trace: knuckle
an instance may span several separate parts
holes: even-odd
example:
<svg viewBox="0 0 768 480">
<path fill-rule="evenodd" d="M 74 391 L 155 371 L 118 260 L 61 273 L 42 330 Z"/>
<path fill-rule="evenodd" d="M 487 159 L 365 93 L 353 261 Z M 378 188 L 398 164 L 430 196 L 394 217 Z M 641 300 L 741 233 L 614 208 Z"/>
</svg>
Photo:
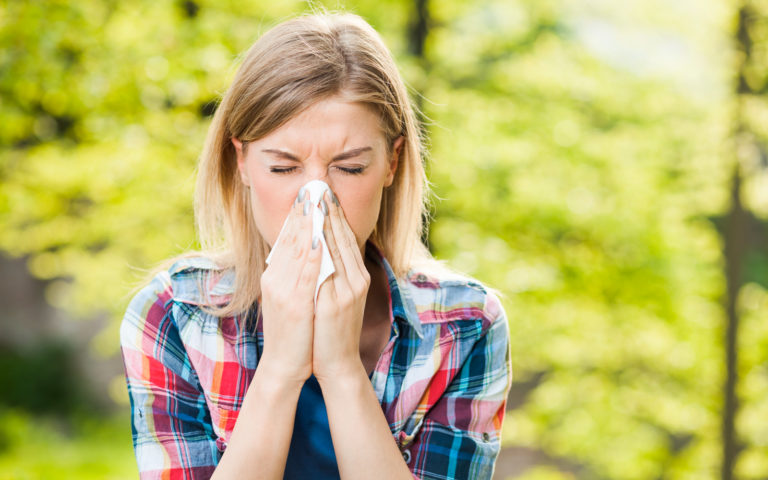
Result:
<svg viewBox="0 0 768 480">
<path fill-rule="evenodd" d="M 317 275 L 309 269 L 304 269 L 300 275 L 300 280 L 301 284 L 310 284 L 315 277 Z"/>
<path fill-rule="evenodd" d="M 357 298 L 363 297 L 367 293 L 367 289 L 365 288 L 359 287 L 355 287 L 354 290 L 354 297 Z"/>
<path fill-rule="evenodd" d="M 306 247 L 306 246 L 299 242 L 296 242 L 292 247 L 290 253 L 291 258 L 296 260 L 300 259 L 305 255 Z"/>
<path fill-rule="evenodd" d="M 285 241 L 286 241 L 286 245 L 291 246 L 296 244 L 298 240 L 298 237 L 297 232 L 293 231 L 295 230 L 291 230 L 286 232 L 286 236 Z"/>
<path fill-rule="evenodd" d="M 344 289 L 344 290 L 340 292 L 337 296 L 339 303 L 345 307 L 350 306 L 354 301 L 355 296 L 351 290 Z"/>
<path fill-rule="evenodd" d="M 339 246 L 348 247 L 349 245 L 349 240 L 347 236 L 345 235 L 339 235 L 337 238 L 337 242 Z"/>
<path fill-rule="evenodd" d="M 303 254 L 303 250 L 301 247 L 297 246 L 291 250 L 290 257 L 295 260 L 298 260 L 302 258 Z"/>
</svg>

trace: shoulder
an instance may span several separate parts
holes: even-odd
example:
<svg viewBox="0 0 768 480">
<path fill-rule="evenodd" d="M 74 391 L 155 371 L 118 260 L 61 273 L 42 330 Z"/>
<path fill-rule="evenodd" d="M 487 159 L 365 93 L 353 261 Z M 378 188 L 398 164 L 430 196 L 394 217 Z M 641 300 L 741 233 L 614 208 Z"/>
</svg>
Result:
<svg viewBox="0 0 768 480">
<path fill-rule="evenodd" d="M 214 306 L 226 302 L 231 294 L 233 276 L 228 269 L 221 268 L 209 257 L 198 255 L 188 255 L 170 260 L 154 271 L 149 280 L 134 294 L 127 307 L 121 327 L 121 339 L 125 340 L 147 330 L 161 331 L 166 323 L 175 321 L 170 314 L 174 304 L 186 304 L 193 309 L 206 305 Z"/>
<path fill-rule="evenodd" d="M 219 266 L 214 259 L 208 256 L 195 254 L 189 254 L 166 261 L 162 266 L 156 269 L 151 279 L 139 292 L 132 301 L 150 300 L 155 295 L 176 301 L 196 305 L 216 305 L 227 301 L 228 297 L 232 293 L 234 276 L 233 269 Z"/>
<path fill-rule="evenodd" d="M 173 300 L 184 303 L 201 306 L 216 306 L 227 302 L 232 296 L 234 285 L 234 269 L 220 266 L 212 257 L 201 255 L 187 256 L 175 260 L 169 267 L 167 271 L 170 285 L 172 292 Z"/>
<path fill-rule="evenodd" d="M 506 324 L 506 316 L 498 293 L 475 278 L 453 271 L 439 264 L 433 266 L 426 265 L 412 268 L 407 275 L 404 282 L 419 318 L 422 324 L 470 321 L 477 323 L 482 331 L 486 331 L 493 325 L 500 322 Z"/>
<path fill-rule="evenodd" d="M 197 394 L 200 388 L 192 361 L 190 346 L 199 347 L 197 343 L 189 343 L 189 336 L 194 334 L 194 325 L 202 326 L 202 320 L 205 315 L 198 304 L 192 305 L 184 303 L 186 299 L 195 299 L 196 291 L 192 286 L 200 279 L 208 280 L 217 276 L 219 272 L 214 263 L 207 259 L 198 257 L 178 257 L 157 268 L 146 283 L 138 290 L 129 303 L 120 326 L 120 344 L 124 365 L 129 378 L 152 382 L 166 381 L 161 386 L 167 391 L 182 391 Z M 168 372 L 172 372 L 188 383 L 182 385 L 175 380 L 169 381 Z"/>
</svg>

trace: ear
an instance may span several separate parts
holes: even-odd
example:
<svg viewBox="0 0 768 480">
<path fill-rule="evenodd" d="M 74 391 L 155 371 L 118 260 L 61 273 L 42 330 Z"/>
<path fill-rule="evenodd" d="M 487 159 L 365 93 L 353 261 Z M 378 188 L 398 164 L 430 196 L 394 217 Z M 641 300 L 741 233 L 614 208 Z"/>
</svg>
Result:
<svg viewBox="0 0 768 480">
<path fill-rule="evenodd" d="M 384 186 L 389 187 L 393 182 L 395 174 L 399 164 L 399 161 L 405 138 L 401 135 L 394 141 L 392 151 L 392 155 L 390 161 L 389 170 L 385 182 Z"/>
<path fill-rule="evenodd" d="M 236 151 L 237 163 L 238 168 L 242 182 L 247 186 L 248 184 L 248 178 L 245 166 L 245 157 L 243 151 L 243 145 L 241 141 L 234 137 L 231 137 L 231 140 L 234 146 Z"/>
</svg>

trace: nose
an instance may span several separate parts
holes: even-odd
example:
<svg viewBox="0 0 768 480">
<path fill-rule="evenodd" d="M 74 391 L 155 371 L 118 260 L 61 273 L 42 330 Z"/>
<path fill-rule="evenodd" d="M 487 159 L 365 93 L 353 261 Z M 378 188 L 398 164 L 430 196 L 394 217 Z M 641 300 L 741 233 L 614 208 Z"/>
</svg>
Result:
<svg viewBox="0 0 768 480">
<path fill-rule="evenodd" d="M 333 190 L 333 187 L 331 179 L 329 175 L 329 170 L 327 165 L 325 165 L 321 162 L 308 162 L 306 169 L 307 174 L 305 179 L 305 183 L 314 180 L 320 180 L 324 182 Z"/>
</svg>

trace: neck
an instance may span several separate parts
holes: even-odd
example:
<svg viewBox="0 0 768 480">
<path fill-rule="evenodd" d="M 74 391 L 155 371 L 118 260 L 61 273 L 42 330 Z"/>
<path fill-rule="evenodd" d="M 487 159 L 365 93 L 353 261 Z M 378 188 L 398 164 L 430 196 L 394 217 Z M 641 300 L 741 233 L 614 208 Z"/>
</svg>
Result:
<svg viewBox="0 0 768 480">
<path fill-rule="evenodd" d="M 367 294 L 364 317 L 364 324 L 374 322 L 381 320 L 382 315 L 388 319 L 388 312 L 389 308 L 388 301 L 388 277 L 383 267 L 377 262 L 364 255 L 364 264 L 370 276 L 370 284 Z"/>
</svg>

